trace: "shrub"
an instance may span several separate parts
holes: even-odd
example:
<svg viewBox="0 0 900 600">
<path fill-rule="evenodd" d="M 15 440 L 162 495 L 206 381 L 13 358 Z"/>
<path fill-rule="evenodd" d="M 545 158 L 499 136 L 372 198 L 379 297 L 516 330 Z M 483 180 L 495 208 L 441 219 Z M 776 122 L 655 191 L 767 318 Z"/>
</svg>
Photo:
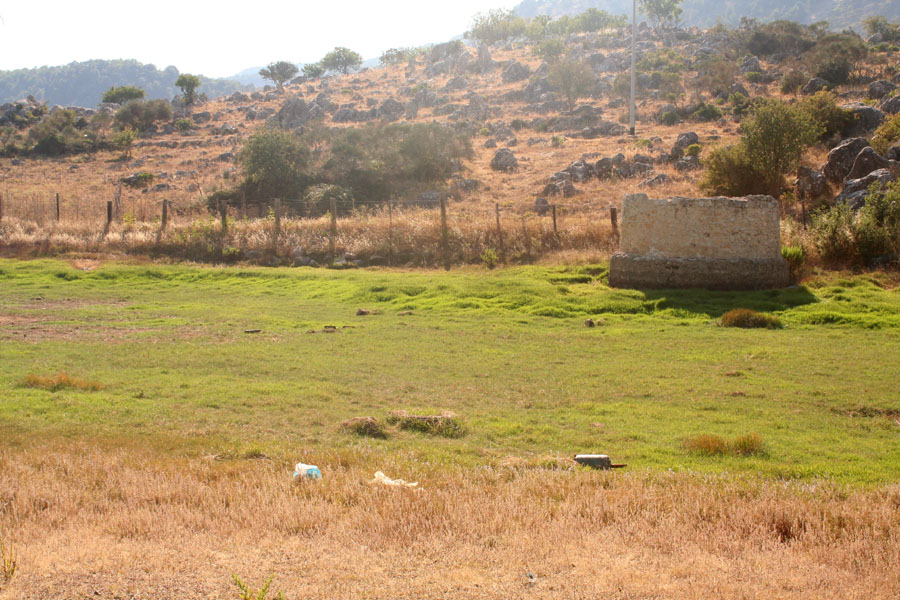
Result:
<svg viewBox="0 0 900 600">
<path fill-rule="evenodd" d="M 668 111 L 662 114 L 659 118 L 660 123 L 664 125 L 672 126 L 677 124 L 679 120 L 679 116 L 676 110 L 671 110 L 673 111 Z"/>
<path fill-rule="evenodd" d="M 495 42 L 501 41 L 524 34 L 527 26 L 526 21 L 510 10 L 497 9 L 476 15 L 473 20 L 472 28 L 466 35 L 472 39 L 489 45 Z"/>
<path fill-rule="evenodd" d="M 592 88 L 596 80 L 593 70 L 584 62 L 566 58 L 552 65 L 548 72 L 547 79 L 550 84 L 560 89 L 568 102 L 569 108 L 573 108 L 577 99 L 586 95 Z"/>
<path fill-rule="evenodd" d="M 7 548 L 6 544 L 2 538 L 0 538 L 0 584 L 7 584 L 14 576 L 17 570 L 17 561 L 15 553 L 11 547 Z"/>
<path fill-rule="evenodd" d="M 271 129 L 261 129 L 252 134 L 239 155 L 244 175 L 244 188 L 250 198 L 256 201 L 268 201 L 275 198 L 294 199 L 301 197 L 308 180 L 306 173 L 309 160 L 309 152 L 292 133 Z"/>
<path fill-rule="evenodd" d="M 780 84 L 780 89 L 783 94 L 795 94 L 805 85 L 809 78 L 805 73 L 796 69 L 793 69 L 786 73 L 783 77 Z"/>
<path fill-rule="evenodd" d="M 556 38 L 542 40 L 533 50 L 534 54 L 549 63 L 555 63 L 562 57 L 565 52 L 566 48 L 565 44 L 560 40 Z"/>
<path fill-rule="evenodd" d="M 836 135 L 845 136 L 855 122 L 854 114 L 838 106 L 836 97 L 833 93 L 826 91 L 820 91 L 815 94 L 801 100 L 798 105 L 800 111 L 804 113 L 809 120 L 818 123 L 822 129 L 819 139 L 824 140 Z"/>
<path fill-rule="evenodd" d="M 699 157 L 702 151 L 702 146 L 699 144 L 692 144 L 687 147 L 685 151 L 686 155 L 691 156 Z"/>
<path fill-rule="evenodd" d="M 780 320 L 774 316 L 748 309 L 734 309 L 722 315 L 719 322 L 720 326 L 725 327 L 750 328 L 755 328 L 778 329 L 782 327 Z"/>
<path fill-rule="evenodd" d="M 813 244 L 824 260 L 831 263 L 852 261 L 855 257 L 855 253 L 852 233 L 854 222 L 853 210 L 845 204 L 837 204 L 829 209 L 813 215 L 811 227 Z"/>
<path fill-rule="evenodd" d="M 32 151 L 45 156 L 54 156 L 77 150 L 84 149 L 86 145 L 82 135 L 76 126 L 75 115 L 73 111 L 67 110 L 58 110 L 29 130 L 27 140 L 33 144 Z"/>
<path fill-rule="evenodd" d="M 741 128 L 743 136 L 741 143 L 753 168 L 762 178 L 762 184 L 769 194 L 779 197 L 784 184 L 784 175 L 795 170 L 805 149 L 811 145 L 820 137 L 823 127 L 803 111 L 780 101 L 765 101 L 755 106 L 750 118 L 745 121 Z"/>
<path fill-rule="evenodd" d="M 494 269 L 499 261 L 499 257 L 496 251 L 492 248 L 488 247 L 489 248 L 485 248 L 480 257 L 483 263 L 490 269 Z"/>
<path fill-rule="evenodd" d="M 124 178 L 121 180 L 126 186 L 138 189 L 148 188 L 154 179 L 154 174 L 147 172 L 140 172 L 128 177 Z"/>
<path fill-rule="evenodd" d="M 884 155 L 890 147 L 896 144 L 900 139 L 900 112 L 884 122 L 877 129 L 871 141 L 872 147 L 880 154 Z"/>
<path fill-rule="evenodd" d="M 691 116 L 698 121 L 705 122 L 719 120 L 723 115 L 722 111 L 715 105 L 706 103 L 701 103 Z"/>
<path fill-rule="evenodd" d="M 173 115 L 172 107 L 167 100 L 158 99 L 149 101 L 139 100 L 131 100 L 115 113 L 115 125 L 121 129 L 132 128 L 141 131 L 151 128 L 156 122 L 170 120 Z"/>
<path fill-rule="evenodd" d="M 184 104 L 189 106 L 194 104 L 196 97 L 195 93 L 197 88 L 201 85 L 201 80 L 196 75 L 186 74 L 180 74 L 174 85 L 182 90 Z"/>
<path fill-rule="evenodd" d="M 174 126 L 178 131 L 182 133 L 186 133 L 193 129 L 194 123 L 189 119 L 185 118 L 181 118 L 174 122 Z"/>
<path fill-rule="evenodd" d="M 336 71 L 346 75 L 350 70 L 358 68 L 362 62 L 362 57 L 357 53 L 345 47 L 336 47 L 322 58 L 319 63 L 325 70 Z"/>
<path fill-rule="evenodd" d="M 734 439 L 729 445 L 729 450 L 731 454 L 738 456 L 750 456 L 759 455 L 764 453 L 764 446 L 763 441 L 760 435 L 756 433 L 753 433 L 741 436 Z"/>
<path fill-rule="evenodd" d="M 745 73 L 745 78 L 748 82 L 756 84 L 762 82 L 764 78 L 763 74 L 760 72 L 753 71 Z"/>
<path fill-rule="evenodd" d="M 707 169 L 699 185 L 702 191 L 711 195 L 732 196 L 742 196 L 750 194 L 760 194 L 767 193 L 766 188 L 760 175 L 751 163 L 741 143 L 728 146 L 715 148 L 708 152 L 703 162 Z"/>
<path fill-rule="evenodd" d="M 25 387 L 34 388 L 55 392 L 64 389 L 77 389 L 87 391 L 98 391 L 103 389 L 103 385 L 97 382 L 75 378 L 65 373 L 60 373 L 55 376 L 42 376 L 31 374 L 27 375 L 21 384 Z"/>
<path fill-rule="evenodd" d="M 102 101 L 104 103 L 123 104 L 131 100 L 142 99 L 146 96 L 144 90 L 138 87 L 125 85 L 125 86 L 112 87 L 103 94 Z"/>
<path fill-rule="evenodd" d="M 325 68 L 319 63 L 307 63 L 302 68 L 302 75 L 308 79 L 316 79 L 322 76 L 325 72 Z"/>
<path fill-rule="evenodd" d="M 784 246 L 781 253 L 784 260 L 786 260 L 789 266 L 792 280 L 795 281 L 799 280 L 802 269 L 805 262 L 805 258 L 803 248 L 799 246 Z"/>
</svg>

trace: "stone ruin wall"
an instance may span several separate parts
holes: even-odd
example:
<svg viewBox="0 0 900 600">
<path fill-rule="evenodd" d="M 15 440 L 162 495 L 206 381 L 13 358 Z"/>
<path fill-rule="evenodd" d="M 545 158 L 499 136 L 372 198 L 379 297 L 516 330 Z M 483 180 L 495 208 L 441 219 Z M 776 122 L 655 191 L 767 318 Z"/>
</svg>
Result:
<svg viewBox="0 0 900 600">
<path fill-rule="evenodd" d="M 623 202 L 620 251 L 611 259 L 610 284 L 615 287 L 662 288 L 753 289 L 783 287 L 789 284 L 789 267 L 781 256 L 779 204 L 770 196 L 751 196 L 743 198 L 689 198 L 651 199 L 642 194 L 627 196 Z"/>
</svg>

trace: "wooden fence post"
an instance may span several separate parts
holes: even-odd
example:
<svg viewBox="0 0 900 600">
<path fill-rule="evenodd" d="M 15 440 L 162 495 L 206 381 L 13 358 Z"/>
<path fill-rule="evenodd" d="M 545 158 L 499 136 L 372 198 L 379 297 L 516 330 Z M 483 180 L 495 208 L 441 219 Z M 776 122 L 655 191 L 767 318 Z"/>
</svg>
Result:
<svg viewBox="0 0 900 600">
<path fill-rule="evenodd" d="M 272 246 L 273 252 L 277 254 L 281 225 L 281 206 L 280 199 L 276 198 L 274 201 L 274 222 Z"/>
<path fill-rule="evenodd" d="M 220 199 L 217 203 L 217 207 L 220 214 L 221 224 L 221 231 L 223 239 L 223 245 L 224 243 L 224 238 L 227 232 L 227 202 L 223 203 Z"/>
<path fill-rule="evenodd" d="M 500 210 L 499 203 L 495 203 L 495 207 L 496 225 L 501 261 L 505 262 L 505 252 L 504 245 L 503 236 L 500 219 Z"/>
<path fill-rule="evenodd" d="M 393 257 L 393 225 L 392 212 L 393 196 L 388 201 L 389 225 L 389 246 L 388 265 L 392 267 Z"/>
<path fill-rule="evenodd" d="M 59 193 L 56 193 L 56 221 L 59 222 L 60 220 L 60 202 Z"/>
<path fill-rule="evenodd" d="M 162 206 L 161 225 L 160 229 L 161 231 L 166 229 L 168 217 L 168 200 L 164 198 Z"/>
<path fill-rule="evenodd" d="M 246 192 L 242 190 L 241 201 L 240 212 L 240 216 L 241 220 L 245 220 L 247 215 L 246 210 Z"/>
<path fill-rule="evenodd" d="M 619 237 L 619 233 L 617 213 L 617 208 L 613 205 L 609 205 L 610 217 L 610 222 L 612 227 L 613 233 L 618 243 Z"/>
<path fill-rule="evenodd" d="M 113 201 L 107 201 L 107 215 L 106 224 L 104 232 L 105 234 L 109 232 L 111 225 L 113 217 Z"/>
<path fill-rule="evenodd" d="M 553 231 L 555 236 L 558 237 L 557 220 L 557 208 L 556 204 L 552 204 L 552 213 Z"/>
<path fill-rule="evenodd" d="M 442 193 L 440 201 L 441 221 L 441 247 L 444 266 L 445 270 L 450 270 L 449 243 L 449 237 L 447 223 L 446 198 Z"/>
<path fill-rule="evenodd" d="M 336 199 L 333 195 L 330 200 L 330 224 L 329 247 L 330 262 L 333 266 L 335 259 L 337 227 L 337 204 Z"/>
<path fill-rule="evenodd" d="M 2 222 L 3 216 L 3 196 L 4 195 L 0 194 L 0 222 Z"/>
</svg>

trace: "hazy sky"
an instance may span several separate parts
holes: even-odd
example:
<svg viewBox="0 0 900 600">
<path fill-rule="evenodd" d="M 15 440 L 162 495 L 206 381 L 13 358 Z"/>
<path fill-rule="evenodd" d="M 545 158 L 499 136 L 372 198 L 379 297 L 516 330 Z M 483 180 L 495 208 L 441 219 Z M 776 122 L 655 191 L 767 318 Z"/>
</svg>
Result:
<svg viewBox="0 0 900 600">
<path fill-rule="evenodd" d="M 120 0 L 115 2 L 98 0 L 47 0 L 43 2 L 0 2 L 0 70 L 56 65 L 92 59 L 134 59 L 163 68 L 172 64 L 182 71 L 217 77 L 232 75 L 244 69 L 279 60 L 314 63 L 335 46 L 347 46 L 368 58 L 376 58 L 389 47 L 421 45 L 445 41 L 469 28 L 473 14 L 495 8 L 513 8 L 519 0 L 338 0 L 297 0 L 293 2 L 198 2 L 194 0 Z"/>
</svg>

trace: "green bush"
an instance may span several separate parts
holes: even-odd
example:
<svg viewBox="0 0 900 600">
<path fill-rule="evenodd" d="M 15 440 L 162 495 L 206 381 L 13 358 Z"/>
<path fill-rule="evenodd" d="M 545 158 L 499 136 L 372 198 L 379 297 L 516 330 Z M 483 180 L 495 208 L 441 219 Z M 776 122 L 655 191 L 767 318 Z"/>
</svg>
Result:
<svg viewBox="0 0 900 600">
<path fill-rule="evenodd" d="M 872 147 L 878 152 L 883 155 L 887 152 L 890 147 L 896 144 L 900 141 L 900 113 L 886 120 L 877 129 L 871 141 Z"/>
<path fill-rule="evenodd" d="M 175 86 L 182 90 L 184 104 L 189 106 L 194 104 L 196 97 L 196 90 L 201 84 L 201 80 L 196 76 L 191 74 L 183 73 L 176 79 Z"/>
<path fill-rule="evenodd" d="M 664 125 L 672 126 L 677 124 L 679 120 L 679 116 L 676 110 L 664 112 L 659 118 L 659 122 Z"/>
<path fill-rule="evenodd" d="M 761 176 L 752 164 L 742 144 L 735 144 L 727 146 L 715 148 L 709 152 L 703 162 L 706 167 L 706 172 L 701 180 L 699 185 L 701 190 L 710 195 L 733 196 L 741 196 L 751 194 L 766 194 L 766 187 Z"/>
<path fill-rule="evenodd" d="M 175 121 L 174 126 L 180 133 L 185 133 L 193 129 L 194 124 L 190 119 L 182 118 Z"/>
<path fill-rule="evenodd" d="M 836 135 L 843 137 L 847 134 L 855 122 L 855 117 L 853 113 L 840 107 L 834 94 L 827 91 L 820 91 L 815 94 L 801 100 L 798 105 L 800 111 L 804 113 L 810 121 L 818 122 L 822 129 L 819 139 L 824 140 Z"/>
<path fill-rule="evenodd" d="M 154 181 L 154 174 L 147 172 L 138 172 L 133 177 L 122 179 L 122 182 L 129 187 L 140 189 L 147 188 Z"/>
<path fill-rule="evenodd" d="M 56 111 L 28 131 L 27 140 L 32 146 L 30 150 L 36 154 L 47 156 L 55 156 L 87 150 L 93 146 L 90 138 L 86 138 L 78 122 L 73 111 L 65 109 Z"/>
<path fill-rule="evenodd" d="M 809 79 L 808 75 L 801 71 L 796 69 L 792 69 L 782 77 L 780 84 L 780 89 L 783 94 L 796 94 L 806 83 Z"/>
<path fill-rule="evenodd" d="M 763 313 L 748 309 L 734 309 L 721 316 L 719 323 L 721 327 L 754 328 L 778 329 L 782 327 L 780 320 L 776 316 Z"/>
<path fill-rule="evenodd" d="M 813 242 L 817 250 L 825 261 L 831 263 L 841 263 L 854 261 L 856 256 L 853 238 L 854 215 L 852 209 L 845 204 L 837 204 L 829 209 L 813 215 L 811 228 Z"/>
<path fill-rule="evenodd" d="M 788 263 L 792 281 L 799 281 L 805 259 L 803 248 L 799 246 L 784 246 L 781 253 L 784 260 Z"/>
<path fill-rule="evenodd" d="M 102 99 L 102 103 L 124 104 L 131 100 L 142 99 L 146 96 L 144 90 L 138 87 L 125 85 L 125 86 L 112 87 L 103 94 Z"/>
<path fill-rule="evenodd" d="M 563 56 L 566 50 L 565 44 L 559 38 L 549 38 L 542 41 L 533 48 L 533 53 L 548 63 L 555 63 Z"/>
<path fill-rule="evenodd" d="M 149 101 L 139 100 L 131 100 L 115 113 L 115 124 L 119 129 L 131 128 L 141 131 L 147 130 L 157 122 L 170 120 L 173 115 L 172 107 L 167 100 L 158 99 Z"/>
<path fill-rule="evenodd" d="M 522 35 L 526 32 L 527 24 L 526 20 L 518 16 L 511 10 L 496 9 L 476 15 L 473 20 L 472 29 L 465 35 L 481 43 L 490 44 Z"/>
<path fill-rule="evenodd" d="M 685 150 L 686 155 L 690 156 L 699 157 L 702 151 L 702 146 L 699 144 L 690 144 Z"/>
<path fill-rule="evenodd" d="M 744 76 L 747 81 L 754 84 L 762 82 L 764 78 L 763 74 L 759 72 L 751 71 L 752 72 L 747 72 Z"/>
<path fill-rule="evenodd" d="M 309 159 L 309 151 L 294 134 L 274 129 L 261 129 L 252 134 L 239 155 L 244 175 L 243 187 L 249 199 L 254 201 L 267 202 L 275 198 L 286 199 L 296 199 L 301 197 L 308 181 L 307 170 Z"/>
<path fill-rule="evenodd" d="M 722 118 L 723 114 L 721 110 L 715 105 L 702 102 L 692 115 L 695 120 L 703 122 L 714 121 Z"/>
</svg>

